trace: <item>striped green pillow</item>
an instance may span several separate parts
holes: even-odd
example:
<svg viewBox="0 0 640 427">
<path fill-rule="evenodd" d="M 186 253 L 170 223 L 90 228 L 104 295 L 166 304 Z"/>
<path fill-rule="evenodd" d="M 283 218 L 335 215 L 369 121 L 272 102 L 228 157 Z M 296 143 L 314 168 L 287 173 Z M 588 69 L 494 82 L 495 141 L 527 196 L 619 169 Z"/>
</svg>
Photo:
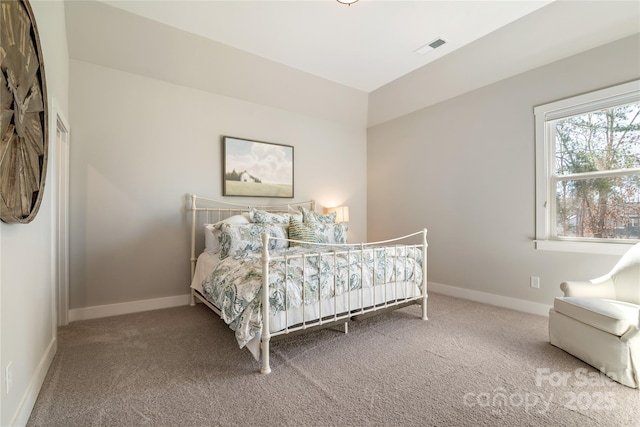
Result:
<svg viewBox="0 0 640 427">
<path fill-rule="evenodd" d="M 311 243 L 316 243 L 318 240 L 317 236 L 313 227 L 307 224 L 301 222 L 292 217 L 291 216 L 289 223 L 289 238 L 293 240 L 298 240 Z M 290 242 L 290 246 L 301 246 L 305 244 L 294 242 Z"/>
</svg>

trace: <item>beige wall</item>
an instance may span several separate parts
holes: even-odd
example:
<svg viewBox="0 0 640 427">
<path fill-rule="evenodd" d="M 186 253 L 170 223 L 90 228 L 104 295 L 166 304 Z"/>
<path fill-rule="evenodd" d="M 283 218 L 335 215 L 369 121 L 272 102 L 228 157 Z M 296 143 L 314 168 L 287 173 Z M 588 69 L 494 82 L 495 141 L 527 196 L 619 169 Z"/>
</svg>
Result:
<svg viewBox="0 0 640 427">
<path fill-rule="evenodd" d="M 26 225 L 0 223 L 0 315 L 1 332 L 0 359 L 1 374 L 0 387 L 1 403 L 0 426 L 25 424 L 55 351 L 56 341 L 53 278 L 54 268 L 52 262 L 52 191 L 51 168 L 50 166 L 42 205 L 34 221 Z M 45 2 L 31 1 L 38 27 L 44 58 L 48 95 L 49 99 L 55 98 L 63 113 L 67 115 L 68 97 L 68 55 L 65 28 L 64 8 L 62 2 L 54 1 Z M 13 386 L 10 393 L 6 394 L 5 377 L 5 368 L 11 361 L 13 368 Z M 51 142 L 49 161 L 53 163 L 53 142 Z"/>
<path fill-rule="evenodd" d="M 164 81 L 262 105 L 266 105 L 340 123 L 358 124 L 364 127 L 367 120 L 368 94 L 232 47 L 156 22 L 97 1 L 72 1 L 65 4 L 70 54 L 71 58 Z"/>
<path fill-rule="evenodd" d="M 314 199 L 321 204 L 347 203 L 351 210 L 350 240 L 356 242 L 366 238 L 366 132 L 362 125 L 346 124 L 249 102 L 80 61 L 71 60 L 70 120 L 72 124 L 71 170 L 71 224 L 70 308 L 75 309 L 188 294 L 189 288 L 189 233 L 184 197 L 189 193 L 221 199 L 221 134 L 295 146 L 295 201 Z M 271 199 L 275 204 L 291 199 Z M 263 199 L 253 199 L 252 203 L 266 203 Z M 227 201 L 242 201 L 226 197 Z"/>
<path fill-rule="evenodd" d="M 588 279 L 604 273 L 615 263 L 616 257 L 534 250 L 535 215 L 534 106 L 639 78 L 640 74 L 640 36 L 636 35 L 510 78 L 368 129 L 368 238 L 380 239 L 421 227 L 429 228 L 429 281 L 455 288 L 447 290 L 468 296 L 479 296 L 474 291 L 515 299 L 534 303 L 551 304 L 553 297 L 560 294 L 559 283 L 567 279 Z M 541 277 L 541 289 L 532 289 L 529 285 L 529 276 Z M 493 302 L 501 299 L 489 297 Z"/>
<path fill-rule="evenodd" d="M 368 123 L 371 127 L 485 86 L 585 51 L 596 46 L 603 45 L 637 33 L 640 20 L 640 9 L 637 2 L 608 0 L 604 1 L 555 1 L 450 53 L 375 90 L 369 94 Z"/>
<path fill-rule="evenodd" d="M 70 118 L 72 128 L 70 188 L 71 197 L 70 274 L 71 319 L 96 316 L 98 306 L 163 299 L 179 303 L 189 290 L 189 232 L 184 209 L 188 192 L 221 200 L 221 135 L 228 135 L 295 146 L 295 201 L 314 199 L 320 204 L 348 203 L 352 213 L 349 238 L 359 242 L 366 238 L 366 138 L 367 94 L 195 35 L 180 31 L 100 2 L 66 2 L 65 9 L 71 61 Z M 246 203 L 265 203 L 260 198 Z"/>
</svg>

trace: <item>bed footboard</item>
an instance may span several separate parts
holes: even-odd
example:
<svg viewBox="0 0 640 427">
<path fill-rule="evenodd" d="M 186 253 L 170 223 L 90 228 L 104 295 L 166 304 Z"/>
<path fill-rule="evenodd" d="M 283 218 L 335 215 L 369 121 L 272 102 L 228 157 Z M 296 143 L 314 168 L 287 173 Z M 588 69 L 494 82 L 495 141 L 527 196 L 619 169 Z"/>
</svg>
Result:
<svg viewBox="0 0 640 427">
<path fill-rule="evenodd" d="M 261 341 L 262 363 L 261 374 L 267 374 L 271 372 L 269 356 L 270 327 L 269 320 L 269 314 L 270 310 L 269 303 L 269 260 L 270 260 L 268 248 L 269 235 L 265 232 L 262 236 L 263 245 L 262 256 L 262 265 L 263 277 L 261 298 L 262 300 L 262 332 Z"/>
<path fill-rule="evenodd" d="M 262 236 L 262 271 L 261 304 L 262 329 L 261 342 L 261 374 L 267 374 L 271 373 L 269 348 L 271 337 L 307 329 L 320 327 L 324 324 L 327 326 L 344 322 L 345 334 L 348 333 L 348 322 L 363 315 L 386 309 L 397 309 L 412 304 L 422 304 L 422 320 L 428 320 L 427 311 L 427 301 L 428 297 L 427 286 L 427 228 L 422 231 L 395 239 L 379 242 L 370 243 L 366 245 L 380 245 L 402 240 L 422 234 L 422 243 L 418 245 L 412 245 L 408 247 L 422 248 L 422 272 L 421 291 L 420 295 L 400 298 L 396 295 L 395 300 L 376 303 L 375 296 L 375 279 L 374 279 L 373 304 L 365 309 L 364 305 L 355 311 L 349 310 L 345 313 L 339 314 L 336 312 L 324 319 L 321 313 L 318 320 L 312 321 L 309 325 L 303 320 L 302 325 L 276 332 L 271 332 L 270 327 L 269 274 L 269 264 L 272 259 L 269 252 L 269 242 L 271 238 L 266 232 Z M 346 246 L 360 246 L 354 252 L 359 253 L 364 260 L 365 244 Z M 321 312 L 322 302 L 318 301 Z M 350 299 L 351 290 L 348 290 Z"/>
<path fill-rule="evenodd" d="M 423 261 L 422 265 L 423 271 L 422 296 L 422 320 L 428 320 L 427 313 L 427 301 L 428 297 L 427 288 L 427 235 L 427 230 L 426 228 L 422 230 L 423 248 Z"/>
</svg>

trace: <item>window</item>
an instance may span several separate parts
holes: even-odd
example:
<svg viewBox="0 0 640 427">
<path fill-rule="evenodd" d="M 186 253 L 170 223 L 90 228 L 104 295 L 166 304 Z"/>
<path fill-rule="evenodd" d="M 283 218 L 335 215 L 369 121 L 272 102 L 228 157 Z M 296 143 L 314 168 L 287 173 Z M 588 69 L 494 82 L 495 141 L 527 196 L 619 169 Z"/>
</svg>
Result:
<svg viewBox="0 0 640 427">
<path fill-rule="evenodd" d="M 535 107 L 536 141 L 536 235 L 537 247 L 541 249 L 584 250 L 589 243 L 593 251 L 594 245 L 602 247 L 602 243 L 634 243 L 640 240 L 638 221 L 640 214 L 640 80 L 625 84 Z"/>
</svg>

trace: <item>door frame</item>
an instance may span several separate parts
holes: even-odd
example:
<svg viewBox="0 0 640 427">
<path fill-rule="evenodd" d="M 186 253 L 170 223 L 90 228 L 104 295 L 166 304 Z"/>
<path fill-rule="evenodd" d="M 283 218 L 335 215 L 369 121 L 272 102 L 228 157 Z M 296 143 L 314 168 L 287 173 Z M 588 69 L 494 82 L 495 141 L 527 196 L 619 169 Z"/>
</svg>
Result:
<svg viewBox="0 0 640 427">
<path fill-rule="evenodd" d="M 69 163 L 70 141 L 70 128 L 69 123 L 55 98 L 51 98 L 51 106 L 50 131 L 53 149 L 54 158 L 52 176 L 52 238 L 52 258 L 54 286 L 54 300 L 57 326 L 66 326 L 69 322 Z"/>
</svg>

